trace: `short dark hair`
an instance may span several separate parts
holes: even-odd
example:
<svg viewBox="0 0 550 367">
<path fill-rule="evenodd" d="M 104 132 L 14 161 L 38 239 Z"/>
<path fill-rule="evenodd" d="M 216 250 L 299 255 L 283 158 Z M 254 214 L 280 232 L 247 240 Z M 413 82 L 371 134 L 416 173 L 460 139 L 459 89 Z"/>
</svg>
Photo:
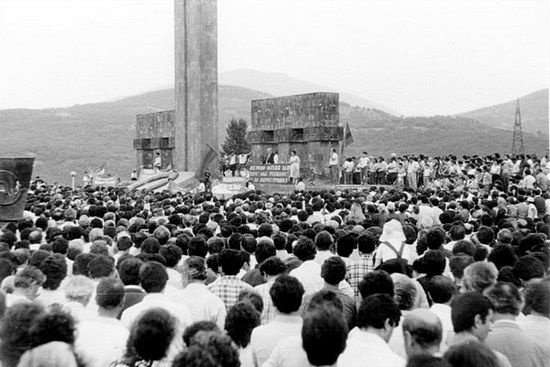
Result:
<svg viewBox="0 0 550 367">
<path fill-rule="evenodd" d="M 375 235 L 368 233 L 362 233 L 357 239 L 358 249 L 361 253 L 366 254 L 370 254 L 376 249 L 379 244 L 379 240 Z"/>
<path fill-rule="evenodd" d="M 73 345 L 75 340 L 75 329 L 76 331 L 75 321 L 71 314 L 61 309 L 61 307 L 53 307 L 47 312 L 40 315 L 34 322 L 30 332 L 31 332 L 32 338 L 31 348 L 33 348 L 46 343 L 57 341 Z"/>
<path fill-rule="evenodd" d="M 466 254 L 464 255 L 474 256 L 477 250 L 477 246 L 471 242 L 466 240 L 460 240 L 455 243 L 452 250 L 453 255 Z"/>
<path fill-rule="evenodd" d="M 280 275 L 273 284 L 269 292 L 276 309 L 282 313 L 289 314 L 298 311 L 302 302 L 302 298 L 304 293 L 304 288 L 298 279 L 294 277 L 286 275 Z"/>
<path fill-rule="evenodd" d="M 225 367 L 238 367 L 240 364 L 238 351 L 234 348 L 230 337 L 217 332 L 210 332 L 200 331 L 191 339 L 189 348 L 178 355 L 171 366 L 176 367 L 218 367 L 222 365 Z"/>
<path fill-rule="evenodd" d="M 260 264 L 267 259 L 271 257 L 276 255 L 276 248 L 272 245 L 268 243 L 260 243 L 256 248 L 255 254 L 257 262 Z"/>
<path fill-rule="evenodd" d="M 275 256 L 273 256 L 268 258 L 259 265 L 260 272 L 269 276 L 279 275 L 285 272 L 287 268 L 286 266 L 280 258 Z"/>
<path fill-rule="evenodd" d="M 14 276 L 14 288 L 21 288 L 26 289 L 30 287 L 34 282 L 38 285 L 42 285 L 45 281 L 45 277 L 43 273 L 37 268 L 33 266 L 28 266 L 19 272 Z"/>
<path fill-rule="evenodd" d="M 119 306 L 123 303 L 125 294 L 124 289 L 124 284 L 118 279 L 109 278 L 105 278 L 100 280 L 100 281 L 96 288 L 96 302 L 98 306 L 107 309 L 111 309 Z"/>
<path fill-rule="evenodd" d="M 451 316 L 453 327 L 455 333 L 471 331 L 475 324 L 475 316 L 479 314 L 483 322 L 494 306 L 489 298 L 477 292 L 465 292 L 454 297 L 451 303 Z"/>
<path fill-rule="evenodd" d="M 331 290 L 323 289 L 313 294 L 309 301 L 305 310 L 307 313 L 319 308 L 333 308 L 343 315 L 344 309 L 343 303 L 338 294 Z"/>
<path fill-rule="evenodd" d="M 124 285 L 140 285 L 139 276 L 139 272 L 143 262 L 142 260 L 134 257 L 129 257 L 122 261 L 119 266 L 119 274 L 120 278 Z"/>
<path fill-rule="evenodd" d="M 240 292 L 238 296 L 238 302 L 245 302 L 251 304 L 260 315 L 263 311 L 264 305 L 263 300 L 259 293 L 255 292 L 257 291 L 245 289 Z"/>
<path fill-rule="evenodd" d="M 455 278 L 459 279 L 463 278 L 465 268 L 474 262 L 473 256 L 463 255 L 458 255 L 450 258 L 449 265 L 451 272 Z"/>
<path fill-rule="evenodd" d="M 313 260 L 316 254 L 316 250 L 314 242 L 310 238 L 302 236 L 299 239 L 293 249 L 293 253 L 298 259 L 302 261 Z"/>
<path fill-rule="evenodd" d="M 327 365 L 331 365 L 335 363 L 340 355 L 346 348 L 348 329 L 341 315 L 337 313 L 331 308 L 322 308 L 310 312 L 304 317 L 302 329 L 302 346 L 307 356 L 309 363 L 315 366 Z"/>
<path fill-rule="evenodd" d="M 221 332 L 217 324 L 211 321 L 199 321 L 195 322 L 186 328 L 183 334 L 183 338 L 185 345 L 189 347 L 191 340 L 198 332 L 202 331 L 211 332 L 209 331 L 216 332 Z"/>
<path fill-rule="evenodd" d="M 489 227 L 485 226 L 480 226 L 477 232 L 477 238 L 481 244 L 489 245 L 494 239 L 495 235 L 493 230 Z"/>
<path fill-rule="evenodd" d="M 390 275 L 386 272 L 382 270 L 376 270 L 370 272 L 366 274 L 358 285 L 358 289 L 363 299 L 364 299 L 373 294 L 379 293 L 383 293 L 387 294 L 392 297 L 394 296 L 394 285 Z"/>
<path fill-rule="evenodd" d="M 98 256 L 98 255 L 90 253 L 81 253 L 76 256 L 73 265 L 73 275 L 82 275 L 89 276 L 89 274 L 90 262 Z"/>
<path fill-rule="evenodd" d="M 96 279 L 110 276 L 113 272 L 114 268 L 114 259 L 110 257 L 102 255 L 99 255 L 90 261 L 89 266 L 89 278 Z"/>
<path fill-rule="evenodd" d="M 545 275 L 545 270 L 543 262 L 538 258 L 532 254 L 520 257 L 515 263 L 513 267 L 513 272 L 516 277 L 521 280 L 526 281 L 530 280 L 534 278 L 541 278 Z"/>
<path fill-rule="evenodd" d="M 320 250 L 329 250 L 332 244 L 333 244 L 333 240 L 332 236 L 329 232 L 322 230 L 324 231 L 319 232 L 315 237 L 315 246 Z"/>
<path fill-rule="evenodd" d="M 267 237 L 271 237 L 271 236 L 273 233 L 273 228 L 270 224 L 266 223 L 262 223 L 258 228 L 258 237 L 263 237 L 263 236 Z"/>
<path fill-rule="evenodd" d="M 450 230 L 449 232 L 451 239 L 451 240 L 456 241 L 464 239 L 466 231 L 464 226 L 462 225 L 453 225 Z"/>
<path fill-rule="evenodd" d="M 518 316 L 521 310 L 522 304 L 522 300 L 521 295 L 517 287 L 511 283 L 505 282 L 498 282 L 488 288 L 482 293 L 492 301 L 494 311 L 501 314 L 510 314 L 516 316 Z"/>
<path fill-rule="evenodd" d="M 495 246 L 488 256 L 488 261 L 493 262 L 498 270 L 505 266 L 513 266 L 516 260 L 516 256 L 513 249 L 511 245 L 505 245 L 504 244 Z"/>
<path fill-rule="evenodd" d="M 175 335 L 176 319 L 167 311 L 161 308 L 153 308 L 144 312 L 133 324 L 130 331 L 130 335 L 127 342 L 127 351 L 134 351 L 140 359 L 151 361 L 155 361 L 164 358 Z"/>
<path fill-rule="evenodd" d="M 385 327 L 386 320 L 390 319 L 390 325 L 397 327 L 401 316 L 401 312 L 398 305 L 392 297 L 387 294 L 378 293 L 370 295 L 363 300 L 358 311 L 357 320 L 357 326 L 360 328 L 372 327 L 376 329 L 381 329 Z"/>
<path fill-rule="evenodd" d="M 427 286 L 427 290 L 431 298 L 434 303 L 446 303 L 450 301 L 454 293 L 455 288 L 453 280 L 451 278 L 441 275 L 436 275 L 430 279 Z"/>
<path fill-rule="evenodd" d="M 473 366 L 496 367 L 501 366 L 494 352 L 481 342 L 476 341 L 472 341 L 467 343 L 459 343 L 450 347 L 444 354 L 444 358 L 453 366 Z"/>
<path fill-rule="evenodd" d="M 153 254 L 159 253 L 161 246 L 159 240 L 155 237 L 148 237 L 142 242 L 141 247 L 141 251 L 142 253 Z"/>
<path fill-rule="evenodd" d="M 208 247 L 206 239 L 202 236 L 197 236 L 192 238 L 189 242 L 187 250 L 189 256 L 198 256 L 204 258 L 206 258 L 206 256 L 208 252 Z"/>
<path fill-rule="evenodd" d="M 338 285 L 341 281 L 345 279 L 346 273 L 346 264 L 339 256 L 333 256 L 325 260 L 321 268 L 321 276 L 325 281 L 327 283 L 331 285 Z"/>
<path fill-rule="evenodd" d="M 249 302 L 238 302 L 228 310 L 225 322 L 225 329 L 227 333 L 231 338 L 239 347 L 244 348 L 250 343 L 251 334 L 253 329 L 260 324 L 260 315 Z"/>
<path fill-rule="evenodd" d="M 46 279 L 43 285 L 43 289 L 54 290 L 58 289 L 61 283 L 67 274 L 67 264 L 63 255 L 59 254 L 52 254 L 46 258 L 40 266 L 40 270 L 43 272 L 46 277 Z"/>
<path fill-rule="evenodd" d="M 436 250 L 440 248 L 443 244 L 445 241 L 445 233 L 442 229 L 438 228 L 434 228 L 430 230 L 426 236 L 426 238 L 428 249 Z"/>
<path fill-rule="evenodd" d="M 446 264 L 446 259 L 444 255 L 441 251 L 437 250 L 430 250 L 426 252 L 422 258 L 422 267 L 425 273 L 429 276 L 441 275 L 444 272 Z"/>
<path fill-rule="evenodd" d="M 143 264 L 140 268 L 139 273 L 139 277 L 140 283 L 143 289 L 148 293 L 156 293 L 161 292 L 165 287 L 168 280 L 168 275 L 165 266 L 155 261 L 150 261 Z"/>
<path fill-rule="evenodd" d="M 182 250 L 177 246 L 175 245 L 164 245 L 160 250 L 160 255 L 163 256 L 166 262 L 166 266 L 169 268 L 172 268 L 176 266 L 182 258 L 183 254 Z"/>
<path fill-rule="evenodd" d="M 281 232 L 274 234 L 272 237 L 276 250 L 283 250 L 286 248 L 287 242 L 287 236 L 283 233 L 279 233 Z"/>
<path fill-rule="evenodd" d="M 543 280 L 541 281 L 532 282 L 527 285 L 525 292 L 525 303 L 527 307 L 531 310 L 539 313 L 546 316 L 546 317 L 550 317 L 550 280 Z"/>
<path fill-rule="evenodd" d="M 133 245 L 131 238 L 127 237 L 121 237 L 117 240 L 116 245 L 117 249 L 120 251 L 126 251 L 132 247 Z"/>
<path fill-rule="evenodd" d="M 236 275 L 240 270 L 243 264 L 243 260 L 241 256 L 240 251 L 232 249 L 225 249 L 220 252 L 219 257 L 219 263 L 221 267 L 224 274 L 227 275 Z"/>
</svg>

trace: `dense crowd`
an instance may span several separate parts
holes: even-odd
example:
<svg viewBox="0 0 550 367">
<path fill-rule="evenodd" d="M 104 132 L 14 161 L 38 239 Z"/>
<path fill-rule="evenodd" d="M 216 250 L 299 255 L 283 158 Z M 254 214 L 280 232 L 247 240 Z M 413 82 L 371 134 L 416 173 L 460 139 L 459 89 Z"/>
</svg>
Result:
<svg viewBox="0 0 550 367">
<path fill-rule="evenodd" d="M 547 182 L 534 173 L 548 174 L 547 159 L 519 157 L 519 171 L 504 171 L 500 157 L 468 158 L 475 166 L 432 177 L 447 183 L 433 186 L 425 175 L 421 185 L 403 181 L 403 187 L 373 186 L 341 191 L 301 191 L 285 194 L 268 194 L 253 190 L 229 199 L 217 199 L 209 193 L 144 192 L 117 188 L 70 188 L 33 181 L 23 220 L 2 225 L 0 236 L 0 362 L 2 367 L 31 366 L 137 366 L 271 366 L 450 366 L 519 367 L 550 366 L 550 281 L 549 272 L 550 200 Z M 483 177 L 476 187 L 457 182 L 462 173 Z M 494 162 L 502 168 L 498 173 L 490 167 Z M 453 156 L 444 163 L 453 167 Z"/>
</svg>

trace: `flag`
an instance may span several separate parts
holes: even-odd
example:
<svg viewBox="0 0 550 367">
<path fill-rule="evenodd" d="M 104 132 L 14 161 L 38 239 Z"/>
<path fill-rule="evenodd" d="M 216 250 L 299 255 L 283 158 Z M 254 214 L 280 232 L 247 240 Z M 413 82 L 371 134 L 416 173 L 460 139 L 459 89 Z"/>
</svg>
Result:
<svg viewBox="0 0 550 367">
<path fill-rule="evenodd" d="M 206 171 L 208 166 L 218 157 L 218 154 L 210 145 L 206 144 L 208 150 L 204 153 L 200 163 L 199 168 L 195 173 L 195 177 L 198 178 L 202 177 L 202 176 L 205 172 Z"/>
<path fill-rule="evenodd" d="M 349 126 L 348 122 L 346 122 L 345 129 L 345 138 L 344 136 L 346 146 L 350 145 L 354 143 L 354 140 Z"/>
</svg>

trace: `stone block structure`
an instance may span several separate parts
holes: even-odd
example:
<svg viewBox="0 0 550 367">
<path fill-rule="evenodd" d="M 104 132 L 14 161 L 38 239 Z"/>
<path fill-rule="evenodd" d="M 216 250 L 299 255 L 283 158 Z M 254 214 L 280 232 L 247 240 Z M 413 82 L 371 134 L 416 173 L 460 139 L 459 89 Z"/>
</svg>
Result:
<svg viewBox="0 0 550 367">
<path fill-rule="evenodd" d="M 161 169 L 165 169 L 169 167 L 174 168 L 174 163 L 173 159 L 175 146 L 175 110 L 165 111 L 146 114 L 141 114 L 136 116 L 136 137 L 134 140 L 134 148 L 136 151 L 136 160 L 137 168 L 154 168 L 152 167 L 157 151 L 161 155 Z"/>
<path fill-rule="evenodd" d="M 288 162 L 291 150 L 296 151 L 301 160 L 301 171 L 307 172 L 311 166 L 315 166 L 317 172 L 323 172 L 328 162 L 331 148 L 336 148 L 339 152 L 339 145 L 343 137 L 343 127 L 339 126 L 339 94 L 335 93 L 318 92 L 314 93 L 273 98 L 251 101 L 251 128 L 247 135 L 252 147 L 252 162 L 258 164 L 265 160 L 268 148 L 278 151 L 280 162 Z"/>
</svg>

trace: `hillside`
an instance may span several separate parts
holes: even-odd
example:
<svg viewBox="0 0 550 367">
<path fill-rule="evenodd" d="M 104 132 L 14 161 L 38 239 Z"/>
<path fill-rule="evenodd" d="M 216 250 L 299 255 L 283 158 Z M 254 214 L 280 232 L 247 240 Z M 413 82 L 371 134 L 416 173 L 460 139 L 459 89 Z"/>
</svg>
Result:
<svg viewBox="0 0 550 367">
<path fill-rule="evenodd" d="M 307 93 L 321 91 L 340 93 L 340 101 L 345 102 L 353 106 L 378 109 L 394 115 L 400 115 L 402 114 L 386 106 L 364 99 L 360 97 L 324 86 L 293 78 L 283 73 L 267 72 L 261 72 L 256 70 L 246 69 L 239 69 L 231 71 L 219 73 L 219 80 L 220 84 L 238 86 L 255 90 L 260 90 L 275 96 L 280 96 Z"/>
<path fill-rule="evenodd" d="M 538 135 L 549 135 L 549 89 L 543 89 L 519 98 L 522 121 L 522 127 L 524 132 L 529 132 Z M 482 123 L 496 128 L 500 128 L 508 130 L 513 130 L 515 118 L 516 100 L 471 111 L 459 114 L 461 116 L 474 119 Z"/>
<path fill-rule="evenodd" d="M 174 90 L 166 89 L 134 96 L 111 102 L 81 105 L 64 108 L 34 110 L 16 109 L 0 111 L 0 156 L 11 156 L 21 154 L 32 154 L 36 155 L 35 173 L 50 181 L 57 180 L 66 184 L 70 182 L 70 172 L 74 169 L 80 176 L 89 167 L 96 166 L 104 162 L 108 162 L 108 172 L 119 174 L 122 178 L 127 178 L 135 163 L 135 154 L 133 147 L 136 114 L 165 110 L 174 108 Z M 411 153 L 439 155 L 451 153 L 461 154 L 509 153 L 513 132 L 493 128 L 464 117 L 451 117 L 445 116 L 404 118 L 395 116 L 377 109 L 358 107 L 341 102 L 340 111 L 342 122 L 349 122 L 356 142 L 349 149 L 349 154 L 356 154 L 366 149 L 372 154 L 379 155 Z M 241 117 L 250 120 L 250 102 L 254 99 L 269 98 L 266 93 L 239 87 L 219 85 L 219 142 L 224 143 L 226 125 L 232 117 Z M 546 153 L 549 139 L 525 133 L 524 138 L 530 152 Z"/>
</svg>

